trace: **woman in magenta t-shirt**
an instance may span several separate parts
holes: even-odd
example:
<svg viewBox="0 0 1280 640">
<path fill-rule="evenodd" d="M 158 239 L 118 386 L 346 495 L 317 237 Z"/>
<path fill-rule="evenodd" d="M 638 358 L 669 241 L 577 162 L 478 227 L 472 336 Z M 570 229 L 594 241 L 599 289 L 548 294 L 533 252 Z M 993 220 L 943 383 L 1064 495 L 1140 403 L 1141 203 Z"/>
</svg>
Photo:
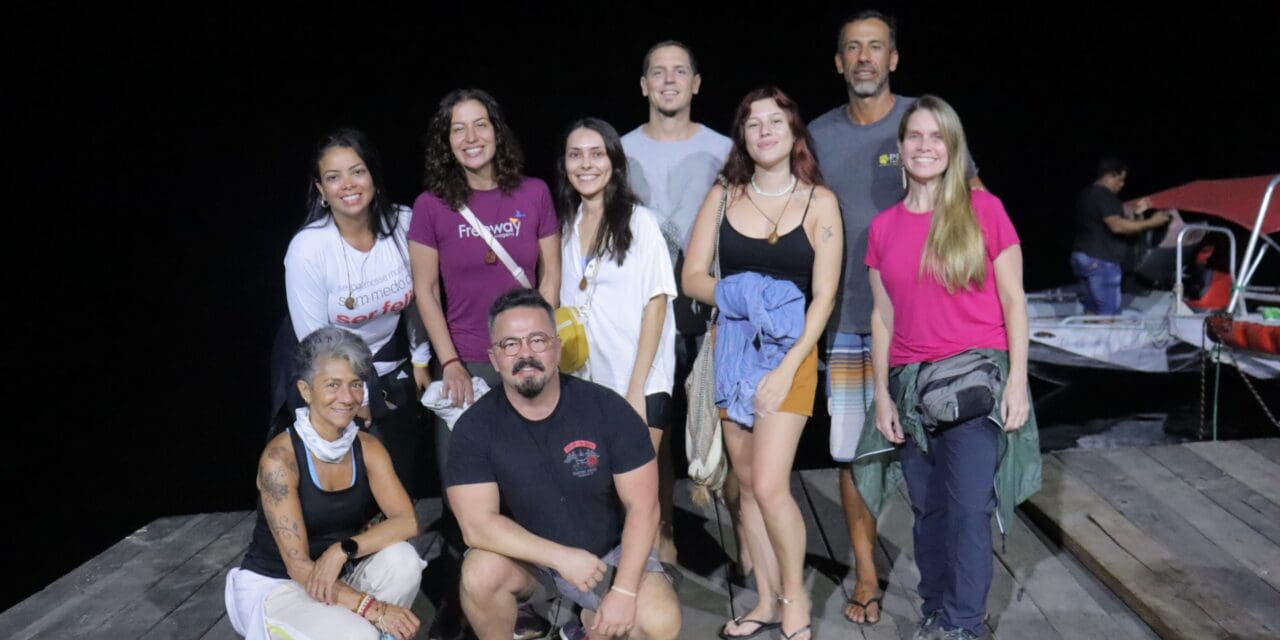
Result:
<svg viewBox="0 0 1280 640">
<path fill-rule="evenodd" d="M 560 274 L 560 244 L 554 204 L 545 182 L 522 175 L 523 153 L 495 100 L 482 90 L 454 90 L 442 100 L 428 127 L 424 182 L 427 190 L 415 200 L 413 221 L 408 233 L 417 302 L 439 364 L 446 395 L 460 406 L 473 400 L 471 375 L 480 375 L 493 386 L 501 381 L 489 370 L 487 313 L 495 298 L 520 284 L 513 274 L 460 212 L 465 204 L 491 233 L 553 307 L 557 305 Z"/>
<path fill-rule="evenodd" d="M 1019 239 L 999 199 L 984 191 L 971 191 L 965 177 L 966 142 L 958 116 L 945 101 L 925 95 L 907 110 L 899 128 L 899 150 L 907 186 L 907 198 L 879 214 L 871 223 L 866 258 L 873 296 L 872 345 L 876 429 L 897 445 L 916 520 L 913 537 L 921 579 L 918 591 L 924 600 L 922 630 L 960 630 L 960 637 L 980 637 L 986 632 L 984 617 L 992 570 L 990 519 L 995 503 L 993 480 L 999 457 L 1000 427 L 985 415 L 927 435 L 921 444 L 905 436 L 888 386 L 892 368 L 943 359 L 967 350 L 983 348 L 1005 350 L 1009 355 L 1008 378 L 999 398 L 1003 429 L 1013 432 L 1028 419 L 1027 370 L 1028 330 Z"/>
<path fill-rule="evenodd" d="M 521 284 L 459 210 L 468 207 L 553 307 L 557 307 L 560 282 L 560 242 L 557 217 L 549 189 L 543 181 L 523 175 L 523 153 L 496 100 L 483 90 L 453 90 L 442 99 L 428 126 L 426 137 L 424 191 L 416 200 L 408 235 L 416 301 L 437 360 L 431 373 L 444 383 L 443 393 L 458 407 L 473 402 L 472 376 L 482 377 L 492 389 L 501 387 L 501 378 L 489 362 L 488 308 L 500 295 Z M 445 422 L 437 417 L 434 424 L 438 468 L 443 477 L 450 434 Z M 521 610 L 516 631 L 547 630 L 547 625 L 530 610 Z M 439 619 L 432 625 L 450 629 L 456 624 L 457 605 L 446 602 L 443 622 Z M 446 592 L 457 593 L 456 588 L 446 587 Z M 461 540 L 450 540 L 450 544 L 461 545 Z M 456 580 L 456 572 L 444 571 Z"/>
</svg>

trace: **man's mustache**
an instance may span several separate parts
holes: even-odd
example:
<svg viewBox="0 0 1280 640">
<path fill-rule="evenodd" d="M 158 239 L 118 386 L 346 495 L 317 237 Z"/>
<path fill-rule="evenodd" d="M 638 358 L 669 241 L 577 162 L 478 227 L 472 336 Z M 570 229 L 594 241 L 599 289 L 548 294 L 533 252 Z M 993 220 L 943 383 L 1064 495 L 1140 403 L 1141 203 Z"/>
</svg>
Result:
<svg viewBox="0 0 1280 640">
<path fill-rule="evenodd" d="M 534 358 L 523 358 L 513 363 L 512 374 L 513 375 L 517 374 L 520 370 L 526 366 L 530 366 L 542 372 L 545 372 L 545 366 L 538 360 Z"/>
</svg>

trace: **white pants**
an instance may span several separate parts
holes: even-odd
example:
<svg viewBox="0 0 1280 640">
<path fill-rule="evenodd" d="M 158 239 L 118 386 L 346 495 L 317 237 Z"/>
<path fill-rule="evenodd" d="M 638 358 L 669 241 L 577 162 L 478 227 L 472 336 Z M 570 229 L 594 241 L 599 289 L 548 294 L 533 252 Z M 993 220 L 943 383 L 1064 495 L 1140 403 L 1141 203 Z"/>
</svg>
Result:
<svg viewBox="0 0 1280 640">
<path fill-rule="evenodd" d="M 294 640 L 322 640 L 330 638 L 378 640 L 380 633 L 372 624 L 345 607 L 318 602 L 307 594 L 304 586 L 292 580 L 281 580 L 270 589 L 261 601 L 261 617 L 256 616 L 252 604 L 243 602 L 244 591 L 233 593 L 238 587 L 248 590 L 262 584 L 261 580 L 271 580 L 236 568 L 228 577 L 227 599 L 229 612 L 237 630 L 251 640 L 262 638 L 286 638 Z M 426 564 L 408 542 L 400 542 L 371 555 L 357 563 L 352 571 L 343 577 L 343 582 L 355 589 L 368 593 L 378 600 L 407 608 L 413 603 L 420 586 L 421 574 Z M 232 609 L 233 599 L 241 605 Z"/>
</svg>

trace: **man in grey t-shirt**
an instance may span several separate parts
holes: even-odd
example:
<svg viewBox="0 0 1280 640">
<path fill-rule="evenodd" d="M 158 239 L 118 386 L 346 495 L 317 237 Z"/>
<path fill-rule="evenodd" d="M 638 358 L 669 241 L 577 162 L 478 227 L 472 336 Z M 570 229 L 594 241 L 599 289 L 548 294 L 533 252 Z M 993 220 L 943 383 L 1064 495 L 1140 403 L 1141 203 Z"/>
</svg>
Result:
<svg viewBox="0 0 1280 640">
<path fill-rule="evenodd" d="M 840 26 L 835 57 L 836 70 L 844 78 L 848 101 L 815 119 L 809 126 L 822 174 L 839 201 L 845 232 L 846 258 L 842 275 L 841 299 L 829 325 L 828 382 L 828 407 L 831 417 L 830 448 L 832 457 L 841 464 L 838 472 L 843 506 L 856 559 L 857 585 L 843 614 L 856 623 L 873 623 L 881 618 L 880 593 L 873 558 L 875 522 L 854 485 L 849 464 L 853 458 L 874 390 L 871 363 L 870 315 L 872 300 L 865 261 L 868 230 L 873 216 L 904 198 L 905 194 L 897 137 L 902 116 L 915 99 L 892 94 L 889 79 L 899 62 L 894 18 L 870 9 L 853 15 Z"/>
<path fill-rule="evenodd" d="M 709 309 L 705 305 L 695 306 L 692 300 L 682 294 L 681 280 L 682 258 L 696 214 L 723 165 L 732 145 L 730 139 L 691 119 L 691 102 L 702 84 L 695 58 L 687 46 L 670 39 L 656 44 L 644 55 L 640 88 L 648 103 L 648 121 L 621 137 L 627 157 L 630 187 L 657 217 L 671 253 L 679 295 L 673 303 L 677 334 L 675 380 L 682 385 L 697 351 L 697 338 L 705 332 Z M 658 451 L 660 462 L 660 497 L 664 516 L 661 531 L 660 557 L 665 562 L 674 563 L 676 558 L 671 536 L 672 473 L 667 441 L 665 437 Z M 685 415 L 677 407 L 676 416 Z"/>
</svg>

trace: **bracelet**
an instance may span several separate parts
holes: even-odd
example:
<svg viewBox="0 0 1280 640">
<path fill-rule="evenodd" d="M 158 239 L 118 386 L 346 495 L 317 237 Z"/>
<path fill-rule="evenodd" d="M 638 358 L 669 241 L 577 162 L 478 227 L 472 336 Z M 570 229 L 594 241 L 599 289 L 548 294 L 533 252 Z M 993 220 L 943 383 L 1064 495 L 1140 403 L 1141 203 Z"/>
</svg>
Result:
<svg viewBox="0 0 1280 640">
<path fill-rule="evenodd" d="M 359 610 L 360 606 L 364 603 L 364 599 L 361 599 L 356 606 L 352 608 L 352 611 L 355 612 Z M 364 593 L 361 593 L 359 594 L 363 597 L 361 598 L 368 597 L 368 594 Z"/>
<path fill-rule="evenodd" d="M 412 365 L 415 368 L 427 368 L 429 365 L 429 363 L 421 363 L 413 362 Z"/>
<path fill-rule="evenodd" d="M 623 589 L 615 585 L 610 587 L 610 591 L 615 591 L 627 596 L 634 598 L 638 595 L 634 592 Z"/>
<path fill-rule="evenodd" d="M 441 372 L 450 365 L 456 362 L 460 363 L 461 361 L 460 356 L 456 356 L 448 360 L 447 360 L 441 364 Z"/>
<path fill-rule="evenodd" d="M 376 601 L 370 594 L 365 594 L 360 603 L 356 612 L 358 616 L 363 617 L 369 607 Z"/>
<path fill-rule="evenodd" d="M 386 610 L 386 605 L 387 604 L 383 603 L 380 614 L 377 620 L 373 623 L 375 627 L 381 630 L 385 631 L 385 628 L 382 627 L 382 623 L 385 616 Z"/>
</svg>

